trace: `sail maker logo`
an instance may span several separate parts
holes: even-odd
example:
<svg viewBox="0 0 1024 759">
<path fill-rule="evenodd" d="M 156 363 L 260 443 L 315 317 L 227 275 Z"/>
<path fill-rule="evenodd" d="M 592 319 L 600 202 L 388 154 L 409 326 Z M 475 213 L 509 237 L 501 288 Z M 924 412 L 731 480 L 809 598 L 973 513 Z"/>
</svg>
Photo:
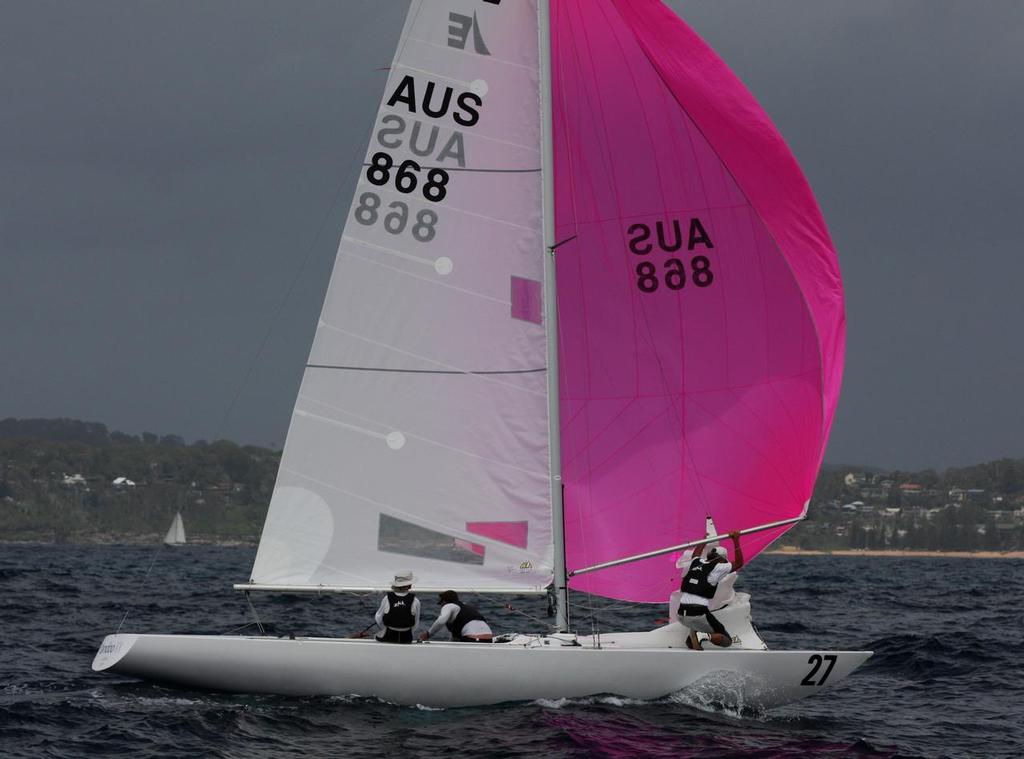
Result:
<svg viewBox="0 0 1024 759">
<path fill-rule="evenodd" d="M 472 32 L 473 48 L 477 54 L 489 56 L 490 52 L 483 38 L 476 12 L 470 16 L 452 11 L 449 15 L 448 46 L 460 50 L 465 50 Z M 483 0 L 486 4 L 500 5 L 501 0 Z"/>
<path fill-rule="evenodd" d="M 456 49 L 465 50 L 471 31 L 472 33 L 474 50 L 477 54 L 490 56 L 490 52 L 483 39 L 475 11 L 471 17 L 453 12 L 449 16 L 449 29 L 448 46 Z"/>
</svg>

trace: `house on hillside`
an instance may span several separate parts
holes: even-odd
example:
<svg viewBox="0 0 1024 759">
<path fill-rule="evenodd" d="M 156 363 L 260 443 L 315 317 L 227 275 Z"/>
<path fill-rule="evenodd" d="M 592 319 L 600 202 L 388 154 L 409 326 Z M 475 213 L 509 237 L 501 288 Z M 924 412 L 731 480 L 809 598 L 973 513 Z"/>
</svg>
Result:
<svg viewBox="0 0 1024 759">
<path fill-rule="evenodd" d="M 64 474 L 62 478 L 62 485 L 65 487 L 84 487 L 87 482 L 85 477 L 81 474 L 76 474 L 70 475 Z"/>
<path fill-rule="evenodd" d="M 984 500 L 986 495 L 986 490 L 978 488 L 962 489 L 964 488 L 953 488 L 948 491 L 948 495 L 951 501 L 957 502 L 978 501 Z"/>
<path fill-rule="evenodd" d="M 112 481 L 113 486 L 118 489 L 130 489 L 136 487 L 136 483 L 124 476 L 119 476 Z"/>
</svg>

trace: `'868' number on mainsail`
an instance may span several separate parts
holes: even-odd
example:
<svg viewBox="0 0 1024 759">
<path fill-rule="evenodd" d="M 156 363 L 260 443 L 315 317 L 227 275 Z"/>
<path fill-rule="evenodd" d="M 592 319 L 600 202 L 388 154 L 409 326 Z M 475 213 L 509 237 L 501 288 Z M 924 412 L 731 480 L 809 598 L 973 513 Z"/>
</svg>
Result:
<svg viewBox="0 0 1024 759">
<path fill-rule="evenodd" d="M 357 222 L 365 226 L 374 226 L 381 217 L 381 197 L 374 192 L 368 191 L 361 194 L 354 215 Z M 439 218 L 436 211 L 429 209 L 422 209 L 416 213 L 410 232 L 415 240 L 422 243 L 430 242 L 436 236 L 436 225 Z M 383 225 L 386 231 L 393 235 L 401 235 L 409 225 L 409 207 L 404 201 L 393 201 L 387 205 L 388 212 L 383 215 Z"/>
<path fill-rule="evenodd" d="M 366 172 L 366 178 L 371 184 L 381 187 L 390 183 L 392 178 L 392 169 L 395 168 L 394 160 L 390 154 L 382 151 L 374 154 Z M 394 175 L 394 186 L 400 193 L 409 194 L 415 191 L 419 185 L 422 167 L 414 160 L 408 159 L 398 165 Z M 432 168 L 426 172 L 426 181 L 422 186 L 422 194 L 426 200 L 437 203 L 443 201 L 447 194 L 447 185 L 450 178 L 446 169 Z"/>
</svg>

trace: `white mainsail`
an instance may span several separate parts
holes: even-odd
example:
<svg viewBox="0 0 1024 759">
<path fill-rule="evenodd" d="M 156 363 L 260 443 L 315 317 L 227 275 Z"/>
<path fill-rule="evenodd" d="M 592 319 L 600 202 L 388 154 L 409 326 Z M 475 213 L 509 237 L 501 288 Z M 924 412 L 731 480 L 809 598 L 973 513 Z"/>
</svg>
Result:
<svg viewBox="0 0 1024 759">
<path fill-rule="evenodd" d="M 164 541 L 165 545 L 182 545 L 186 543 L 186 537 L 181 513 L 177 512 L 165 536 Z"/>
<path fill-rule="evenodd" d="M 281 588 L 369 589 L 386 587 L 396 569 L 413 568 L 419 588 L 539 592 L 552 581 L 553 556 L 548 409 L 547 346 L 542 311 L 544 280 L 542 225 L 540 99 L 537 4 L 532 0 L 501 3 L 475 0 L 441 3 L 413 0 L 392 65 L 290 425 L 279 474 L 251 577 L 252 585 Z"/>
</svg>

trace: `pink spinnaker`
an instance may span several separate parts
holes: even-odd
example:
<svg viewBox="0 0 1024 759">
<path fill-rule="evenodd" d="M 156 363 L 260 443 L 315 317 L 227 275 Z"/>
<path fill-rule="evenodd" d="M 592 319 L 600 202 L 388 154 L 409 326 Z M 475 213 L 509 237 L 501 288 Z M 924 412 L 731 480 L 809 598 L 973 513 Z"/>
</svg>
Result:
<svg viewBox="0 0 1024 759">
<path fill-rule="evenodd" d="M 749 92 L 705 43 L 658 0 L 559 0 L 551 5 L 555 150 L 556 240 L 569 240 L 557 250 L 562 440 L 567 565 L 570 570 L 703 537 L 706 514 L 723 532 L 801 515 L 812 492 L 839 394 L 845 338 L 843 296 L 836 252 L 806 179 L 776 129 Z M 663 602 L 680 581 L 671 555 L 575 577 L 572 588 L 628 601 Z M 784 531 L 776 530 L 744 537 L 743 548 L 748 561 Z"/>
</svg>

